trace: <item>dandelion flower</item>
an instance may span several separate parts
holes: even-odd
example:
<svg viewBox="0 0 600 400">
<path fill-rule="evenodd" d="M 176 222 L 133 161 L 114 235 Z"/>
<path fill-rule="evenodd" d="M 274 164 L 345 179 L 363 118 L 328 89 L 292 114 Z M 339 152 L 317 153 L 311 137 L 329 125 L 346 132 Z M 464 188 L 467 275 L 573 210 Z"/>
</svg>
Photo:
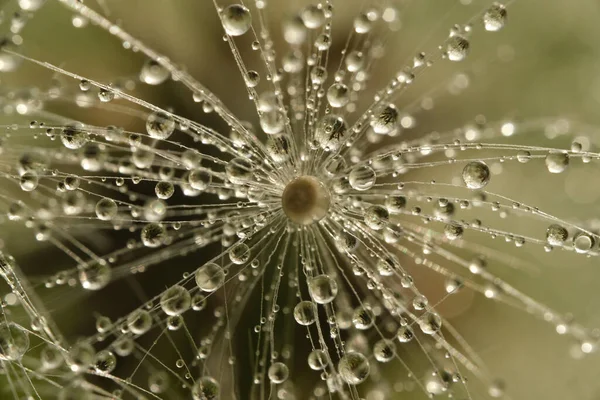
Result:
<svg viewBox="0 0 600 400">
<path fill-rule="evenodd" d="M 6 390 L 13 398 L 104 399 L 380 399 L 411 391 L 416 398 L 440 395 L 459 399 L 510 398 L 504 384 L 442 309 L 453 297 L 468 295 L 465 301 L 493 302 L 517 309 L 545 321 L 576 343 L 579 355 L 596 350 L 597 334 L 518 288 L 518 284 L 505 277 L 507 268 L 527 268 L 531 263 L 497 250 L 503 246 L 534 247 L 576 258 L 598 256 L 598 235 L 588 222 L 569 220 L 506 194 L 504 176 L 526 170 L 561 176 L 575 163 L 593 169 L 599 156 L 586 141 L 565 149 L 525 143 L 524 135 L 594 131 L 584 124 L 556 116 L 496 121 L 477 114 L 461 125 L 427 130 L 433 98 L 468 87 L 465 74 L 409 103 L 402 96 L 434 69 L 468 61 L 480 39 L 506 28 L 509 6 L 492 2 L 461 24 L 450 27 L 448 37 L 429 49 L 420 50 L 381 86 L 374 82 L 373 72 L 391 48 L 405 8 L 386 1 L 373 1 L 353 11 L 352 29 L 338 45 L 333 16 L 346 5 L 330 1 L 303 6 L 279 23 L 282 34 L 269 31 L 270 2 L 260 0 L 235 5 L 215 1 L 214 14 L 232 56 L 231 67 L 239 70 L 254 121 L 243 121 L 189 71 L 128 32 L 101 0 L 101 12 L 77 0 L 19 0 L 0 54 L 0 71 L 7 74 L 30 68 L 53 77 L 37 88 L 23 86 L 2 96 L 2 117 L 6 122 L 2 146 L 0 203 L 7 217 L 6 226 L 22 226 L 33 233 L 39 253 L 49 255 L 45 265 L 28 265 L 26 257 L 15 259 L 7 247 L 0 257 L 0 272 L 7 286 L 0 329 L 0 353 Z M 25 45 L 36 41 L 25 33 L 56 2 L 73 13 L 73 29 L 94 29 L 121 43 L 138 72 L 106 82 L 30 56 Z M 203 109 L 201 119 L 144 98 L 144 91 L 171 84 Z"/>
</svg>

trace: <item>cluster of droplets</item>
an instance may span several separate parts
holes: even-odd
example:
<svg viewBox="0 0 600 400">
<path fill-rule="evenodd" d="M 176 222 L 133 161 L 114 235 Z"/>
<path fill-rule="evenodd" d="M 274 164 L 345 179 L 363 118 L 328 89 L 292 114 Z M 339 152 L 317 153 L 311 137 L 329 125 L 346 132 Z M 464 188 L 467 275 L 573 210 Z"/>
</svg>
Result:
<svg viewBox="0 0 600 400">
<path fill-rule="evenodd" d="M 442 132 L 416 132 L 423 113 L 433 107 L 427 97 L 414 109 L 397 106 L 400 94 L 432 66 L 467 59 L 475 29 L 499 32 L 507 23 L 507 8 L 496 2 L 478 14 L 478 24 L 455 25 L 436 53 L 419 52 L 361 109 L 376 62 L 384 56 L 387 39 L 401 28 L 401 9 L 389 4 L 366 7 L 357 14 L 336 70 L 331 66 L 334 7 L 330 1 L 307 6 L 282 22 L 286 53 L 278 59 L 266 22 L 266 1 L 215 8 L 259 123 L 239 121 L 216 96 L 190 75 L 78 0 L 60 0 L 73 13 L 73 27 L 97 26 L 121 41 L 124 48 L 146 55 L 137 75 L 102 83 L 35 60 L 27 60 L 73 81 L 4 95 L 3 117 L 24 116 L 33 119 L 29 124 L 10 123 L 2 147 L 2 177 L 20 190 L 0 193 L 8 220 L 30 229 L 36 241 L 50 243 L 71 261 L 51 270 L 43 282 L 47 291 L 63 295 L 83 289 L 89 297 L 117 300 L 113 285 L 126 281 L 139 298 L 110 315 L 94 313 L 95 333 L 75 340 L 55 322 L 57 312 L 40 301 L 38 287 L 11 257 L 0 253 L 0 274 L 11 289 L 2 306 L 5 321 L 0 324 L 0 359 L 12 392 L 31 397 L 48 390 L 60 399 L 127 398 L 273 398 L 347 399 L 386 398 L 394 392 L 419 390 L 425 394 L 472 399 L 468 385 L 484 384 L 490 398 L 504 397 L 504 383 L 489 376 L 483 361 L 436 306 L 450 296 L 477 295 L 509 304 L 553 324 L 557 332 L 574 338 L 579 355 L 595 351 L 599 333 L 586 329 L 494 275 L 493 267 L 504 260 L 491 248 L 465 241 L 487 235 L 520 246 L 530 244 L 592 257 L 599 254 L 600 236 L 586 225 L 562 220 L 534 207 L 487 190 L 503 178 L 502 166 L 544 165 L 550 174 L 561 174 L 574 162 L 590 163 L 600 156 L 576 140 L 567 151 L 515 144 L 495 144 L 495 139 L 527 133 L 575 131 L 579 127 L 562 119 L 490 122 L 480 115 L 470 124 Z M 205 113 L 214 113 L 228 125 L 226 129 L 211 128 L 132 95 L 139 85 L 157 86 L 182 84 Z M 0 72 L 15 71 L 24 60 L 13 51 L 23 40 L 20 33 L 44 0 L 18 0 L 19 11 L 10 22 L 11 35 L 0 47 Z M 143 129 L 93 125 L 52 114 L 46 106 L 57 99 L 83 109 L 125 115 L 142 123 Z M 539 228 L 536 236 L 496 227 L 497 219 L 528 218 Z M 427 268 L 441 277 L 439 298 L 413 272 Z M 48 140 L 59 145 L 35 146 L 19 140 L 23 132 L 37 141 Z M 159 290 L 143 287 L 141 273 L 163 284 Z M 252 382 L 237 359 L 237 353 L 250 358 Z M 238 48 L 245 38 L 252 39 L 250 55 Z M 313 378 L 310 388 L 298 387 L 302 374 Z M 424 181 L 411 177 L 424 171 L 435 179 Z M 255 70 L 245 67 L 254 55 L 259 61 Z M 426 368 L 414 361 L 413 351 L 426 361 Z M 251 319 L 250 351 L 245 319 Z M 296 347 L 297 331 L 308 340 Z"/>
</svg>

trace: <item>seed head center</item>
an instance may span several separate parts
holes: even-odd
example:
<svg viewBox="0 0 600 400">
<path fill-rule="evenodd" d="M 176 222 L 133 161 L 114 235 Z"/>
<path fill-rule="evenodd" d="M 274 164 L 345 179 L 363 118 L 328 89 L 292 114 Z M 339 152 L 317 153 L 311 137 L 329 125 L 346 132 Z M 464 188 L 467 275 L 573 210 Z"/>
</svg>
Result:
<svg viewBox="0 0 600 400">
<path fill-rule="evenodd" d="M 330 195 L 325 185 L 319 180 L 312 176 L 301 176 L 294 179 L 287 184 L 282 195 L 282 206 L 283 210 L 289 219 L 297 224 L 308 225 L 320 220 L 325 217 L 329 209 L 330 203 Z"/>
</svg>

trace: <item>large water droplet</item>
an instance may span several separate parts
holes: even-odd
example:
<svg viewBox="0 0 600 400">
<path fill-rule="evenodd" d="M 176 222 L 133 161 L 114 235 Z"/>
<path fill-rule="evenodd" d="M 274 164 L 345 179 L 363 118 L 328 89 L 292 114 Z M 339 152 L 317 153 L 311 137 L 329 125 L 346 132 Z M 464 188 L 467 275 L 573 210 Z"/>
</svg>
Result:
<svg viewBox="0 0 600 400">
<path fill-rule="evenodd" d="M 487 165 L 482 161 L 472 161 L 467 164 L 464 168 L 462 172 L 462 179 L 466 186 L 470 189 L 480 189 L 486 186 L 490 179 L 490 171 Z"/>
<path fill-rule="evenodd" d="M 561 173 L 565 171 L 569 164 L 569 155 L 566 153 L 560 153 L 551 153 L 547 155 L 545 159 L 545 163 L 547 168 L 550 173 Z"/>
<path fill-rule="evenodd" d="M 338 364 L 338 371 L 342 380 L 349 384 L 354 385 L 360 384 L 361 382 L 365 381 L 369 374 L 370 370 L 370 365 L 368 359 L 360 353 L 351 351 L 346 353 L 340 360 Z"/>
<path fill-rule="evenodd" d="M 452 61 L 461 61 L 465 59 L 469 52 L 470 43 L 467 39 L 460 35 L 453 35 L 447 40 L 446 45 L 446 50 L 448 59 Z"/>
<path fill-rule="evenodd" d="M 252 17 L 248 8 L 239 4 L 234 4 L 225 8 L 222 13 L 222 20 L 223 26 L 227 34 L 231 36 L 240 36 L 247 32 L 252 27 Z"/>
<path fill-rule="evenodd" d="M 505 6 L 499 3 L 495 3 L 484 13 L 483 20 L 484 26 L 487 31 L 491 31 L 493 32 L 498 31 L 503 28 L 506 22 L 507 16 L 507 12 Z"/>
<path fill-rule="evenodd" d="M 376 173 L 370 166 L 366 165 L 361 165 L 352 169 L 349 175 L 349 182 L 352 188 L 359 191 L 365 191 L 370 189 L 375 184 L 376 178 Z"/>
<path fill-rule="evenodd" d="M 202 291 L 209 292 L 213 292 L 223 285 L 225 278 L 225 274 L 222 268 L 218 265 L 214 263 L 209 263 L 204 265 L 197 270 L 195 274 L 195 279 L 198 286 Z"/>
<path fill-rule="evenodd" d="M 321 304 L 327 304 L 334 300 L 336 296 L 338 291 L 338 287 L 337 283 L 334 279 L 327 275 L 319 275 L 309 279 L 308 283 L 308 287 L 311 297 L 316 303 Z"/>
</svg>

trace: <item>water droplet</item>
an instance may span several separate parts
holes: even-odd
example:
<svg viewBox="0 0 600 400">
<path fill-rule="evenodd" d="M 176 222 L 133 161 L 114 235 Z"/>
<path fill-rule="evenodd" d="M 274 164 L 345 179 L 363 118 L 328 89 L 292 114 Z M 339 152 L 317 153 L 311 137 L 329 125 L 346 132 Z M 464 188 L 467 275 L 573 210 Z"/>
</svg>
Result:
<svg viewBox="0 0 600 400">
<path fill-rule="evenodd" d="M 374 132 L 380 134 L 388 134 L 397 128 L 398 119 L 399 113 L 394 104 L 389 104 L 379 112 L 372 115 L 371 119 L 370 124 Z"/>
<path fill-rule="evenodd" d="M 394 343 L 390 340 L 386 339 L 381 339 L 376 342 L 373 348 L 373 354 L 376 360 L 382 363 L 386 363 L 394 359 L 396 352 L 396 347 Z"/>
<path fill-rule="evenodd" d="M 349 100 L 350 100 L 349 91 L 347 86 L 341 83 L 336 82 L 330 86 L 327 92 L 327 99 L 331 107 L 338 108 L 343 107 L 348 104 Z"/>
<path fill-rule="evenodd" d="M 148 378 L 148 387 L 152 393 L 160 394 L 166 391 L 169 387 L 169 374 L 165 371 L 155 371 L 150 374 Z"/>
<path fill-rule="evenodd" d="M 433 312 L 428 312 L 419 319 L 419 325 L 424 334 L 432 335 L 436 333 L 441 329 L 442 323 L 442 319 L 437 313 Z"/>
<path fill-rule="evenodd" d="M 555 152 L 557 153 L 551 153 L 547 155 L 545 159 L 545 163 L 547 168 L 550 173 L 560 173 L 564 172 L 567 168 L 569 164 L 569 155 L 566 153 L 561 153 Z"/>
<path fill-rule="evenodd" d="M 456 240 L 462 238 L 464 231 L 463 227 L 460 226 L 454 223 L 450 223 L 452 224 L 447 224 L 444 229 L 444 233 L 445 237 L 449 240 Z"/>
<path fill-rule="evenodd" d="M 428 304 L 428 299 L 424 296 L 422 295 L 418 295 L 413 299 L 412 304 L 414 309 L 417 310 L 423 310 L 427 308 Z"/>
<path fill-rule="evenodd" d="M 266 147 L 267 151 L 274 162 L 279 163 L 285 162 L 289 159 L 291 152 L 291 145 L 290 141 L 286 135 L 272 135 L 267 138 Z"/>
<path fill-rule="evenodd" d="M 225 8 L 222 13 L 222 24 L 227 34 L 231 36 L 240 36 L 247 32 L 252 27 L 252 16 L 248 8 L 239 4 L 234 4 Z"/>
<path fill-rule="evenodd" d="M 490 177 L 490 171 L 487 165 L 482 161 L 472 161 L 467 164 L 464 168 L 462 172 L 462 179 L 466 186 L 470 189 L 480 189 L 484 187 L 489 183 Z"/>
<path fill-rule="evenodd" d="M 336 238 L 336 242 L 341 250 L 345 252 L 353 252 L 358 247 L 359 243 L 356 237 L 348 232 L 341 232 Z"/>
<path fill-rule="evenodd" d="M 314 303 L 310 301 L 302 301 L 296 305 L 294 309 L 294 317 L 297 323 L 301 325 L 306 326 L 313 324 L 316 321 L 317 311 L 316 307 Z"/>
<path fill-rule="evenodd" d="M 505 386 L 504 382 L 496 380 L 497 381 L 492 382 L 488 390 L 490 397 L 495 398 L 500 398 L 504 396 L 505 390 Z"/>
<path fill-rule="evenodd" d="M 584 232 L 579 232 L 573 239 L 573 245 L 577 253 L 583 254 L 587 253 L 591 250 L 595 243 L 594 238 L 590 235 Z"/>
<path fill-rule="evenodd" d="M 21 175 L 19 183 L 22 190 L 27 192 L 34 191 L 38 186 L 39 182 L 39 178 L 37 173 L 33 171 L 29 171 Z"/>
<path fill-rule="evenodd" d="M 346 68 L 349 72 L 357 72 L 361 70 L 364 66 L 365 62 L 365 58 L 363 53 L 359 51 L 355 50 L 349 53 L 345 58 L 345 62 Z"/>
<path fill-rule="evenodd" d="M 547 228 L 546 233 L 546 238 L 549 245 L 556 246 L 562 246 L 568 238 L 568 230 L 563 227 L 557 224 L 552 224 Z"/>
<path fill-rule="evenodd" d="M 385 205 L 388 210 L 391 214 L 398 214 L 402 213 L 402 212 L 406 206 L 406 198 L 402 196 L 388 196 L 385 201 Z"/>
<path fill-rule="evenodd" d="M 69 149 L 78 149 L 84 146 L 88 141 L 88 134 L 84 131 L 74 125 L 68 125 L 62 130 L 60 138 L 64 146 Z"/>
<path fill-rule="evenodd" d="M 321 148 L 330 151 L 334 151 L 339 148 L 345 138 L 347 127 L 346 121 L 343 117 L 333 114 L 327 114 L 318 123 L 315 134 L 315 138 Z"/>
<path fill-rule="evenodd" d="M 288 379 L 289 373 L 289 369 L 284 363 L 280 362 L 275 362 L 268 368 L 268 376 L 271 382 L 278 384 L 282 383 Z"/>
<path fill-rule="evenodd" d="M 302 44 L 306 40 L 307 34 L 307 28 L 303 20 L 300 16 L 295 16 L 295 17 L 285 20 L 283 26 L 284 37 L 285 41 L 289 44 L 296 45 Z"/>
<path fill-rule="evenodd" d="M 499 3 L 495 3 L 484 13 L 483 17 L 483 21 L 485 29 L 493 32 L 501 30 L 505 25 L 507 17 L 507 12 L 505 6 Z"/>
<path fill-rule="evenodd" d="M 157 85 L 161 84 L 167 80 L 170 76 L 170 72 L 164 67 L 160 64 L 154 60 L 147 60 L 141 70 L 139 79 L 143 82 L 150 85 Z"/>
<path fill-rule="evenodd" d="M 192 396 L 194 400 L 218 400 L 220 393 L 220 386 L 218 382 L 213 378 L 208 376 L 204 376 L 197 380 L 196 381 L 192 389 Z"/>
<path fill-rule="evenodd" d="M 115 96 L 114 92 L 112 90 L 101 88 L 98 93 L 98 97 L 101 102 L 109 102 L 113 100 Z"/>
<path fill-rule="evenodd" d="M 338 291 L 338 287 L 337 283 L 334 279 L 327 275 L 319 275 L 309 279 L 308 284 L 309 293 L 311 297 L 316 303 L 321 304 L 327 304 L 333 301 L 336 296 Z"/>
<path fill-rule="evenodd" d="M 129 315 L 127 319 L 127 325 L 132 333 L 136 335 L 141 335 L 149 331 L 152 326 L 152 317 L 148 311 L 138 309 Z"/>
<path fill-rule="evenodd" d="M 352 169 L 349 175 L 349 182 L 352 188 L 359 191 L 364 191 L 368 190 L 374 186 L 376 179 L 376 174 L 374 170 L 370 166 L 366 165 L 360 165 Z"/>
<path fill-rule="evenodd" d="M 374 325 L 375 321 L 375 316 L 373 312 L 369 307 L 365 306 L 358 306 L 354 311 L 352 319 L 354 327 L 359 330 L 365 330 L 370 328 Z"/>
<path fill-rule="evenodd" d="M 45 369 L 50 370 L 54 369 L 58 367 L 63 363 L 64 359 L 63 353 L 56 347 L 52 344 L 47 344 L 42 350 L 40 354 L 40 358 L 42 365 Z"/>
<path fill-rule="evenodd" d="M 365 12 L 361 12 L 360 14 L 356 16 L 353 22 L 353 26 L 356 33 L 363 34 L 368 33 L 372 29 L 373 25 L 373 19 L 369 18 L 369 14 Z"/>
<path fill-rule="evenodd" d="M 331 39 L 330 35 L 326 34 L 320 34 L 315 41 L 315 48 L 316 46 L 319 51 L 324 51 L 328 49 L 331 45 Z"/>
<path fill-rule="evenodd" d="M 327 76 L 328 76 L 326 68 L 322 66 L 314 66 L 310 72 L 310 76 L 312 84 L 318 86 L 323 84 L 327 80 Z"/>
<path fill-rule="evenodd" d="M 74 345 L 69 351 L 69 362 L 70 369 L 74 372 L 80 372 L 87 369 L 92 363 L 94 359 L 95 351 L 92 345 L 88 343 L 80 342 Z"/>
<path fill-rule="evenodd" d="M 46 0 L 19 0 L 18 3 L 19 6 L 22 10 L 31 12 L 36 11 L 44 4 Z"/>
<path fill-rule="evenodd" d="M 227 165 L 225 169 L 228 178 L 231 183 L 236 184 L 243 184 L 247 182 L 252 178 L 253 172 L 253 167 L 250 161 L 246 159 L 242 158 L 233 158 Z"/>
<path fill-rule="evenodd" d="M 101 198 L 96 204 L 95 209 L 96 215 L 98 219 L 106 221 L 115 218 L 118 212 L 118 207 L 115 201 L 111 199 L 107 198 Z"/>
<path fill-rule="evenodd" d="M 95 355 L 93 363 L 94 368 L 96 372 L 103 374 L 108 374 L 112 372 L 116 368 L 117 360 L 115 355 L 111 351 L 107 350 L 102 350 Z"/>
<path fill-rule="evenodd" d="M 174 285 L 163 292 L 160 298 L 160 304 L 163 311 L 168 315 L 172 316 L 181 314 L 190 308 L 191 304 L 191 296 L 187 290 L 183 287 L 179 285 Z"/>
<path fill-rule="evenodd" d="M 161 140 L 165 140 L 171 136 L 175 129 L 175 123 L 174 119 L 170 116 L 166 114 L 160 112 L 156 112 L 149 115 L 146 122 L 146 129 L 150 137 Z"/>
<path fill-rule="evenodd" d="M 196 190 L 200 191 L 204 191 L 209 187 L 212 182 L 212 175 L 208 171 L 204 170 L 193 170 L 188 176 L 188 181 L 191 187 Z"/>
<path fill-rule="evenodd" d="M 338 364 L 338 371 L 343 381 L 352 385 L 356 385 L 365 381 L 369 374 L 370 370 L 370 365 L 368 360 L 365 356 L 358 352 L 350 351 L 345 354 L 340 360 Z"/>
<path fill-rule="evenodd" d="M 158 247 L 164 244 L 167 238 L 167 233 L 165 228 L 161 224 L 155 223 L 152 223 L 145 225 L 141 232 L 141 239 L 143 244 L 147 247 L 153 248 Z"/>
<path fill-rule="evenodd" d="M 230 248 L 229 253 L 229 257 L 231 261 L 235 264 L 240 265 L 245 263 L 249 260 L 251 253 L 249 248 L 246 244 L 242 243 L 238 243 Z"/>
<path fill-rule="evenodd" d="M 86 266 L 79 271 L 79 280 L 81 285 L 84 289 L 91 290 L 99 290 L 105 287 L 110 281 L 112 274 L 112 270 L 108 265 L 104 264 L 98 263 Z"/>
<path fill-rule="evenodd" d="M 259 84 L 260 80 L 260 76 L 257 71 L 252 70 L 248 70 L 246 75 L 245 78 L 246 85 L 250 88 L 254 88 L 255 87 Z"/>
<path fill-rule="evenodd" d="M 370 228 L 374 230 L 380 230 L 386 227 L 389 221 L 389 213 L 387 209 L 381 206 L 371 206 L 365 211 L 364 216 L 364 221 L 366 225 Z"/>
<path fill-rule="evenodd" d="M 159 181 L 155 186 L 155 192 L 156 196 L 160 199 L 168 199 L 174 195 L 175 189 L 173 183 L 166 181 Z"/>
<path fill-rule="evenodd" d="M 326 352 L 320 349 L 316 349 L 311 352 L 308 357 L 308 363 L 310 368 L 314 370 L 323 370 L 327 367 L 329 358 Z"/>
<path fill-rule="evenodd" d="M 311 29 L 315 29 L 320 27 L 324 23 L 326 18 L 324 12 L 321 7 L 314 5 L 308 5 L 301 13 L 301 17 L 302 21 L 307 28 Z"/>
<path fill-rule="evenodd" d="M 260 116 L 260 126 L 264 132 L 270 135 L 277 134 L 281 133 L 285 126 L 285 119 L 282 113 L 276 109 L 272 109 L 274 110 L 263 112 Z"/>
<path fill-rule="evenodd" d="M 201 290 L 207 292 L 213 292 L 223 285 L 225 278 L 225 274 L 222 268 L 218 265 L 214 263 L 207 263 L 199 268 L 195 273 L 195 277 L 196 283 Z"/>
<path fill-rule="evenodd" d="M 470 43 L 467 39 L 460 35 L 453 35 L 447 40 L 446 45 L 446 49 L 447 55 L 449 60 L 454 61 L 461 61 L 465 59 L 469 52 Z"/>
</svg>

